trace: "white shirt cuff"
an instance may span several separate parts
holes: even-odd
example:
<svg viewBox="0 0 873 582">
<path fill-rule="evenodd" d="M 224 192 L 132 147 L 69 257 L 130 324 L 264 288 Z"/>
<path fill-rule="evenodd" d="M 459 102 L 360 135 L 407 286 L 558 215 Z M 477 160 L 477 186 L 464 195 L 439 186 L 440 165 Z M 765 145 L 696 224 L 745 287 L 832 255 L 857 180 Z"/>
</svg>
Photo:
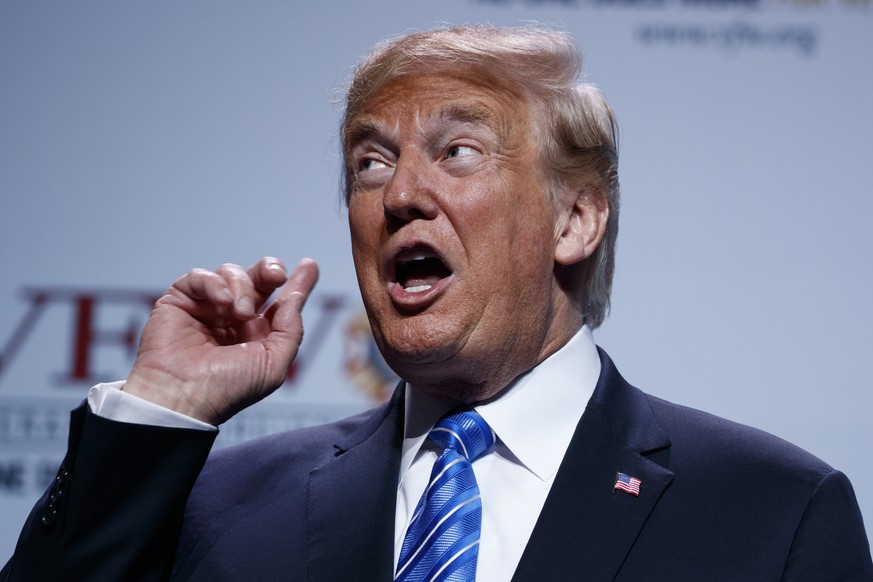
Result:
<svg viewBox="0 0 873 582">
<path fill-rule="evenodd" d="M 88 394 L 87 400 L 92 413 L 110 420 L 129 423 L 174 428 L 185 428 L 209 431 L 218 431 L 217 427 L 122 391 L 124 381 L 108 383 L 101 383 L 91 388 Z"/>
</svg>

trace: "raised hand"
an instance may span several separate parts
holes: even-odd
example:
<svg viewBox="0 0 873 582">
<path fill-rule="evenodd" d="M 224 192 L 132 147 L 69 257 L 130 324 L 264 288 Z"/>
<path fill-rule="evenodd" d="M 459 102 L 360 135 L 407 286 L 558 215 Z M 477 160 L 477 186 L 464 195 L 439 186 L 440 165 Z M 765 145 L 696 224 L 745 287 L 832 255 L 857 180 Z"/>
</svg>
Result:
<svg viewBox="0 0 873 582">
<path fill-rule="evenodd" d="M 246 271 L 238 265 L 224 264 L 214 272 L 196 268 L 176 281 L 157 302 L 144 329 L 134 367 L 123 389 L 137 396 L 203 421 L 217 425 L 273 392 L 282 383 L 302 341 L 303 329 L 300 312 L 318 277 L 318 267 L 314 261 L 304 258 L 289 277 L 284 266 L 277 258 L 265 257 Z M 279 293 L 268 306 L 267 301 L 276 289 Z"/>
</svg>

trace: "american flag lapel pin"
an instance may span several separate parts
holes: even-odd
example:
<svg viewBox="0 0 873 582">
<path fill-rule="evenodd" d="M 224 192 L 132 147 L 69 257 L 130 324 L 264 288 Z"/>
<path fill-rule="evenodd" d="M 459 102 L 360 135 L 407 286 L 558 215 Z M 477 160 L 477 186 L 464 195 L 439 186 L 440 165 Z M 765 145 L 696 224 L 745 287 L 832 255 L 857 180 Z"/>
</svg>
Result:
<svg viewBox="0 0 873 582">
<path fill-rule="evenodd" d="M 635 496 L 639 496 L 641 480 L 635 477 L 633 477 L 621 472 L 617 472 L 616 475 L 612 492 L 613 493 L 618 490 L 631 494 Z"/>
</svg>

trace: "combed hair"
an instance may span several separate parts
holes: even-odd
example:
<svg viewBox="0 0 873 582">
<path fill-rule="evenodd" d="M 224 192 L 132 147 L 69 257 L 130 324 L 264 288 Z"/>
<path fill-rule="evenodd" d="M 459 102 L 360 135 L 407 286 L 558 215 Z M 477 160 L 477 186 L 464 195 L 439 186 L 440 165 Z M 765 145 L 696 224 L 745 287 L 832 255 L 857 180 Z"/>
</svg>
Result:
<svg viewBox="0 0 873 582">
<path fill-rule="evenodd" d="M 606 198 L 609 214 L 604 238 L 594 254 L 581 265 L 579 286 L 586 324 L 594 328 L 602 324 L 609 310 L 614 267 L 620 198 L 618 175 L 617 123 L 610 107 L 596 87 L 580 81 L 582 62 L 580 50 L 567 33 L 536 26 L 506 28 L 477 24 L 415 32 L 378 43 L 358 66 L 352 77 L 347 91 L 341 129 L 344 192 L 347 203 L 353 183 L 353 171 L 348 160 L 349 130 L 351 123 L 380 89 L 393 80 L 412 74 L 471 71 L 526 96 L 546 111 L 548 126 L 542 133 L 540 146 L 544 173 L 549 181 L 549 189 L 554 198 L 565 192 L 586 192 Z"/>
</svg>

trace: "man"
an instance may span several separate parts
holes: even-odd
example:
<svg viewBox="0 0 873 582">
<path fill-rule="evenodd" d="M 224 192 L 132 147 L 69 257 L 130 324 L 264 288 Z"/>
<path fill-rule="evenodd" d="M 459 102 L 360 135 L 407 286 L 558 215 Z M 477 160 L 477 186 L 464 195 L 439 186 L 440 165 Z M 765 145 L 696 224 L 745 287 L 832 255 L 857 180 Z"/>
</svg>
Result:
<svg viewBox="0 0 873 582">
<path fill-rule="evenodd" d="M 145 329 L 135 366 L 124 384 L 98 386 L 72 417 L 69 451 L 54 486 L 36 506 L 3 577 L 7 580 L 207 580 L 390 580 L 451 579 L 506 580 L 873 580 L 869 548 L 852 489 L 844 476 L 803 451 L 763 433 L 650 397 L 627 384 L 590 336 L 607 312 L 619 211 L 615 123 L 610 109 L 594 87 L 579 84 L 579 51 L 565 35 L 545 30 L 471 26 L 413 34 L 381 44 L 361 63 L 350 85 L 342 128 L 346 196 L 356 273 L 376 340 L 389 365 L 404 379 L 389 403 L 369 413 L 329 425 L 270 437 L 207 456 L 217 425 L 278 387 L 302 340 L 300 311 L 318 276 L 314 262 L 303 260 L 288 278 L 280 261 L 267 257 L 246 271 L 234 265 L 188 272 L 159 300 Z M 442 542 L 458 551 L 433 555 Z"/>
</svg>

